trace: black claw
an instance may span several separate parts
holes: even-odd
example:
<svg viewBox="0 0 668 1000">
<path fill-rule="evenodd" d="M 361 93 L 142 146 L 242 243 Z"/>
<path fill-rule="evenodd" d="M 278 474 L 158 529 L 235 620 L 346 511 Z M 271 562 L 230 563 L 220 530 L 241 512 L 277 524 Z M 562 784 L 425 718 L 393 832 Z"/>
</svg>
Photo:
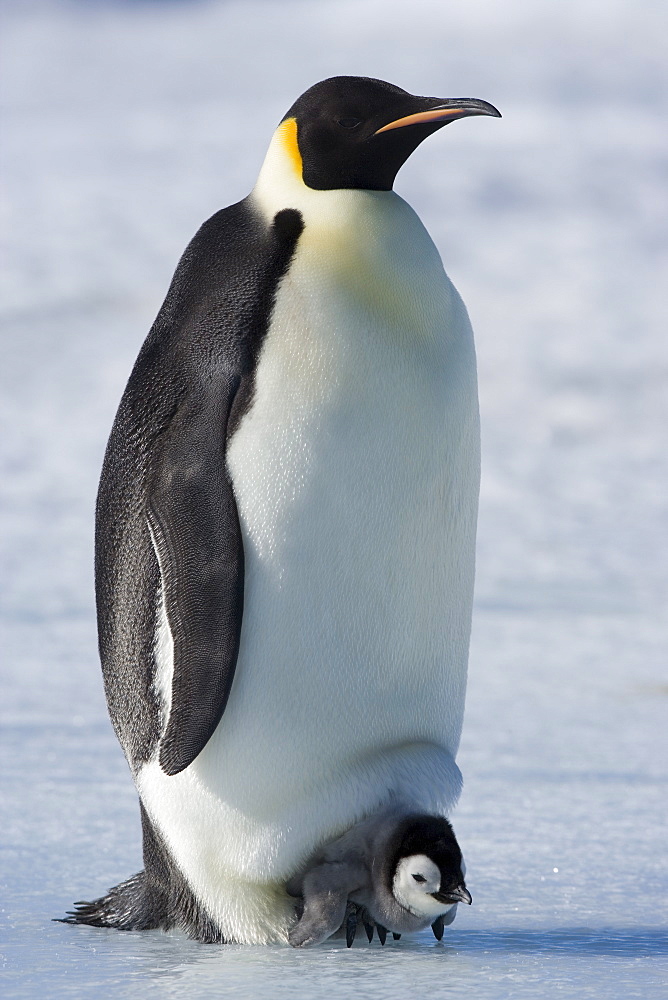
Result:
<svg viewBox="0 0 668 1000">
<path fill-rule="evenodd" d="M 357 907 L 353 904 L 349 904 L 349 906 L 346 921 L 346 943 L 348 948 L 352 947 L 355 938 L 357 927 Z"/>
<path fill-rule="evenodd" d="M 444 932 L 444 921 L 443 916 L 439 916 L 432 925 L 432 930 L 437 940 L 439 941 L 442 939 Z"/>
<path fill-rule="evenodd" d="M 371 943 L 373 939 L 374 933 L 374 924 L 370 923 L 365 920 L 364 923 L 364 927 L 369 943 Z"/>
<path fill-rule="evenodd" d="M 387 934 L 387 930 L 383 925 L 377 924 L 376 926 L 378 934 L 379 939 L 382 946 L 384 946 L 386 941 Z"/>
<path fill-rule="evenodd" d="M 400 933 L 392 932 L 392 935 L 394 940 L 398 940 L 401 938 L 401 934 Z"/>
</svg>

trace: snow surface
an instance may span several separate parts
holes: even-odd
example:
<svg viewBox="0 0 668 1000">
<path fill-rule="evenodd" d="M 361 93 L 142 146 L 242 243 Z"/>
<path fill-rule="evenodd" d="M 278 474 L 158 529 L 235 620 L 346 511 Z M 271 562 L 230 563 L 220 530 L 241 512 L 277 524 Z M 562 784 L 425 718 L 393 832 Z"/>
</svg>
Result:
<svg viewBox="0 0 668 1000">
<path fill-rule="evenodd" d="M 533 0 L 389 3 L 385 0 L 198 2 L 1 2 L 5 264 L 2 295 L 2 528 L 3 996 L 60 997 L 288 997 L 661 998 L 668 996 L 667 873 L 666 482 L 666 342 L 668 9 L 649 0 Z M 479 353 L 484 459 L 476 603 L 467 713 L 460 757 L 466 789 L 454 819 L 474 900 L 438 945 L 429 934 L 387 945 L 325 946 L 312 950 L 199 946 L 176 935 L 118 933 L 51 923 L 76 900 L 97 894 L 141 867 L 136 797 L 107 719 L 96 654 L 91 563 L 94 494 L 106 438 L 127 375 L 185 244 L 204 217 L 248 193 L 276 121 L 310 83 L 337 72 L 379 76 L 418 93 L 486 98 L 503 110 L 503 120 L 469 119 L 437 133 L 407 163 L 396 186 L 424 218 L 472 315 Z"/>
</svg>

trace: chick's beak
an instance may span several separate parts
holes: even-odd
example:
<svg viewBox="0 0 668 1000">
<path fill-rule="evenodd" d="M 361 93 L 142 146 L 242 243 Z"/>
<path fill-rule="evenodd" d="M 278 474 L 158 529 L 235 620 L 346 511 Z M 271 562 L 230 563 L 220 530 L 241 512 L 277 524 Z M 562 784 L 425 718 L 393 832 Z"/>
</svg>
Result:
<svg viewBox="0 0 668 1000">
<path fill-rule="evenodd" d="M 453 890 L 443 893 L 440 892 L 432 894 L 434 899 L 441 903 L 448 904 L 452 904 L 460 902 L 464 902 L 471 906 L 472 900 L 471 895 L 463 883 Z"/>
</svg>

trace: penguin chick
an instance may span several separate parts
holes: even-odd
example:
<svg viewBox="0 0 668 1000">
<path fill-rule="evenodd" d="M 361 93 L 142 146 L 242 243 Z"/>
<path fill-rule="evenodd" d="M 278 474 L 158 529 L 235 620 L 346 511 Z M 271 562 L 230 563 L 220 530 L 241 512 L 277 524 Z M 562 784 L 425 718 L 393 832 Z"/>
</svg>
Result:
<svg viewBox="0 0 668 1000">
<path fill-rule="evenodd" d="M 319 851 L 312 859 L 305 871 L 291 879 L 287 885 L 288 894 L 303 898 L 303 913 L 289 934 L 289 943 L 296 948 L 321 942 L 343 928 L 350 948 L 354 939 L 358 920 L 367 928 L 376 926 L 382 945 L 389 929 L 395 936 L 424 929 L 431 924 L 438 940 L 442 937 L 443 927 L 454 920 L 457 902 L 472 903 L 472 898 L 465 885 L 462 855 L 450 823 L 443 817 L 394 812 L 374 816 L 357 825 Z"/>
</svg>

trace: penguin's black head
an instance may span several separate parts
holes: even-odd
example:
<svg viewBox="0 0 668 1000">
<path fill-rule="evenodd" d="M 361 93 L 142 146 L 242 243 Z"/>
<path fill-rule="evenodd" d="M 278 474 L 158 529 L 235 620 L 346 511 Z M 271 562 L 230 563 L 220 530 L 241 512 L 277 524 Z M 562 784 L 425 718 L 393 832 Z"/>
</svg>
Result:
<svg viewBox="0 0 668 1000">
<path fill-rule="evenodd" d="M 391 84 L 375 79 L 342 76 L 330 78 L 311 87 L 291 107 L 282 122 L 294 120 L 296 124 L 296 140 L 302 163 L 302 179 L 308 187 L 319 190 L 348 189 L 391 190 L 397 172 L 408 157 L 422 141 L 442 126 L 459 118 L 475 115 L 501 116 L 488 102 L 475 99 L 445 99 L 414 96 Z"/>
<path fill-rule="evenodd" d="M 424 815 L 407 817 L 403 820 L 397 833 L 390 870 L 392 880 L 391 889 L 395 897 L 416 911 L 430 912 L 435 904 L 444 910 L 458 902 L 473 902 L 464 882 L 462 855 L 450 823 L 442 817 Z"/>
</svg>

